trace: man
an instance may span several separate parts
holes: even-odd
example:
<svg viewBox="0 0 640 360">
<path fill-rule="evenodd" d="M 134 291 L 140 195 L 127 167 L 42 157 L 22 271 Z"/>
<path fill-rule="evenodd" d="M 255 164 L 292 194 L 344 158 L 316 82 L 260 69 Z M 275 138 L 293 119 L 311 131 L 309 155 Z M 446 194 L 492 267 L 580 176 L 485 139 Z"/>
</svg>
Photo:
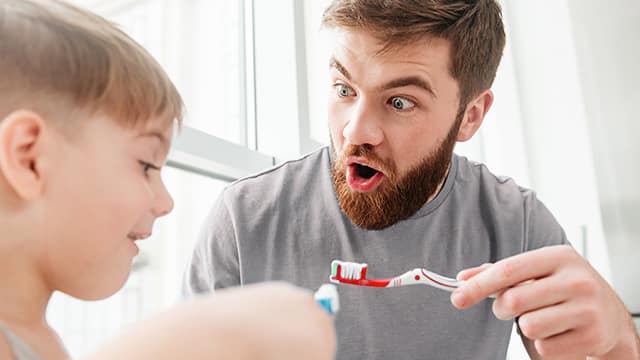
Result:
<svg viewBox="0 0 640 360">
<path fill-rule="evenodd" d="M 500 10 L 495 1 L 335 0 L 324 13 L 323 25 L 333 38 L 330 72 L 329 124 L 332 146 L 230 185 L 215 205 L 193 257 L 186 279 L 187 292 L 205 292 L 220 288 L 278 279 L 314 289 L 327 280 L 331 259 L 368 263 L 370 277 L 391 277 L 420 266 L 451 277 L 463 269 L 487 263 L 459 274 L 467 283 L 451 295 L 438 289 L 417 286 L 388 289 L 375 289 L 344 285 L 340 289 L 342 311 L 336 319 L 339 359 L 504 359 L 513 322 L 517 318 L 526 347 L 532 356 L 626 359 L 639 356 L 636 333 L 624 306 L 606 282 L 568 245 L 563 230 L 533 192 L 519 187 L 511 180 L 494 176 L 485 167 L 453 154 L 454 143 L 472 138 L 493 102 L 491 87 L 505 42 Z"/>
</svg>

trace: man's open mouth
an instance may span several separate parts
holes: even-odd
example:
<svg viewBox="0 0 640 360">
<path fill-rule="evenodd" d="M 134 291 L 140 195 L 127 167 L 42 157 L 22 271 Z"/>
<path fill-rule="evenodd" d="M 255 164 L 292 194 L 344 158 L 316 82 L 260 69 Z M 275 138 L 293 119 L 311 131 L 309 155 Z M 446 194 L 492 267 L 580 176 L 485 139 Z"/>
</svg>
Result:
<svg viewBox="0 0 640 360">
<path fill-rule="evenodd" d="M 349 160 L 348 163 L 346 172 L 347 182 L 352 190 L 362 192 L 367 192 L 375 190 L 383 180 L 385 177 L 384 173 L 371 165 L 359 160 Z"/>
</svg>

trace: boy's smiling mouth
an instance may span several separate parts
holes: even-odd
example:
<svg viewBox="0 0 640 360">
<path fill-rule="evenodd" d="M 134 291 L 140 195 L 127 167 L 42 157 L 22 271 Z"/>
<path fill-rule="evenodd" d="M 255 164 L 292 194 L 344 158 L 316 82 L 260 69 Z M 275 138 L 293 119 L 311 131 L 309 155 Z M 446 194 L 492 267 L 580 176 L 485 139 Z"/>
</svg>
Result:
<svg viewBox="0 0 640 360">
<path fill-rule="evenodd" d="M 356 157 L 350 157 L 347 162 L 346 173 L 346 179 L 349 186 L 352 190 L 360 192 L 367 192 L 374 191 L 382 182 L 386 177 L 384 173 L 374 165 L 364 159 Z"/>
<path fill-rule="evenodd" d="M 138 254 L 140 250 L 137 243 L 136 245 L 136 241 L 141 240 L 147 239 L 151 236 L 151 232 L 139 233 L 132 232 L 127 235 L 127 236 L 131 241 L 131 245 L 134 252 L 134 256 Z"/>
<path fill-rule="evenodd" d="M 151 232 L 146 232 L 148 233 L 130 233 L 128 234 L 128 238 L 132 240 L 132 241 L 143 240 L 151 236 Z"/>
</svg>

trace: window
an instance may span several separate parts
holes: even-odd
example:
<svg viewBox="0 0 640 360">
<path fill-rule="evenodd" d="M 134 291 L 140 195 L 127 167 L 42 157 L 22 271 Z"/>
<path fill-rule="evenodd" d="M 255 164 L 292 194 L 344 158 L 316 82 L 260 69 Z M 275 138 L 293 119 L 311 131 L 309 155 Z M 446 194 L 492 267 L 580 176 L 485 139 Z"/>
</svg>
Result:
<svg viewBox="0 0 640 360">
<path fill-rule="evenodd" d="M 182 94 L 187 108 L 186 125 L 226 140 L 242 145 L 247 145 L 245 98 L 246 84 L 244 46 L 244 2 L 192 0 L 182 1 L 142 0 L 128 2 L 123 5 L 109 5 L 105 2 L 96 2 L 97 10 L 103 9 L 102 14 L 120 25 L 122 29 L 144 46 L 163 66 L 169 73 Z"/>
<path fill-rule="evenodd" d="M 246 84 L 245 78 L 244 47 L 244 3 L 239 1 L 184 0 L 183 28 L 181 41 L 183 50 L 180 56 L 183 72 L 182 92 L 187 109 L 186 125 L 244 146 L 248 143 L 246 126 L 247 118 L 244 105 Z"/>
</svg>

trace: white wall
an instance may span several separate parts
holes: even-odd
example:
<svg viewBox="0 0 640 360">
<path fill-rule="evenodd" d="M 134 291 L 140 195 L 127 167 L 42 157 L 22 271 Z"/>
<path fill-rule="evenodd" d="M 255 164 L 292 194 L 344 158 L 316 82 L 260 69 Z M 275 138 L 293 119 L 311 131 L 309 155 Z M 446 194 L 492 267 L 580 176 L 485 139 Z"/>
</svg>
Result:
<svg viewBox="0 0 640 360">
<path fill-rule="evenodd" d="M 590 260 L 606 279 L 610 279 L 609 257 L 602 228 L 591 141 L 588 130 L 583 91 L 578 72 L 574 37 L 572 32 L 569 8 L 566 0 L 551 0 L 525 1 L 514 0 L 505 2 L 505 15 L 509 25 L 508 35 L 512 46 L 524 131 L 524 139 L 532 188 L 536 190 L 540 198 L 557 218 L 578 250 L 585 250 Z"/>
<path fill-rule="evenodd" d="M 640 313 L 640 290 L 638 286 L 640 247 L 640 224 L 637 220 L 640 209 L 640 167 L 638 163 L 640 148 L 636 139 L 640 129 L 637 112 L 640 101 L 640 40 L 640 2 L 632 0 L 601 1 L 597 0 L 546 0 L 532 1 L 506 0 L 505 5 L 506 20 L 510 26 L 508 35 L 512 44 L 525 133 L 525 139 L 531 184 L 565 228 L 576 246 L 580 246 L 583 231 L 587 238 L 586 252 L 589 259 L 620 294 L 630 311 Z"/>
<path fill-rule="evenodd" d="M 638 106 L 640 102 L 640 1 L 630 0 L 601 1 L 596 0 L 568 0 L 576 43 L 578 69 L 585 99 L 586 119 L 593 146 L 592 153 L 596 167 L 598 192 L 608 250 L 611 255 L 612 279 L 615 287 L 631 311 L 640 313 L 640 288 L 638 279 L 640 275 L 640 223 L 638 219 L 640 212 L 640 189 L 637 185 L 640 181 L 640 147 L 637 138 L 640 133 L 640 122 L 638 118 Z"/>
</svg>

